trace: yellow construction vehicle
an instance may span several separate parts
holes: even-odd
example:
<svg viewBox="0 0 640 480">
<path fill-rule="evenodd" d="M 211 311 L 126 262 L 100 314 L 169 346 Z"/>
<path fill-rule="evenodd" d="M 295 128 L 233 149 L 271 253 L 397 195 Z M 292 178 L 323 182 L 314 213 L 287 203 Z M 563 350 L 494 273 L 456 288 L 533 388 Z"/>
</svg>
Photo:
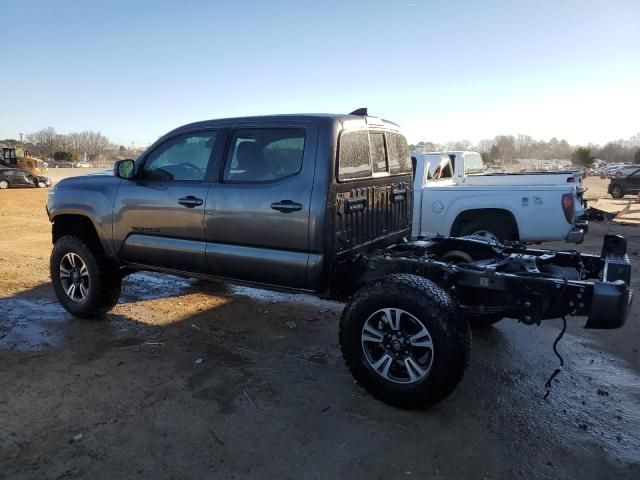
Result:
<svg viewBox="0 0 640 480">
<path fill-rule="evenodd" d="M 0 165 L 3 165 L 7 167 L 19 168 L 33 174 L 42 174 L 48 171 L 48 167 L 47 163 L 40 159 L 34 157 L 30 157 L 27 150 L 21 148 L 3 147 L 2 150 L 2 157 L 0 157 Z"/>
</svg>

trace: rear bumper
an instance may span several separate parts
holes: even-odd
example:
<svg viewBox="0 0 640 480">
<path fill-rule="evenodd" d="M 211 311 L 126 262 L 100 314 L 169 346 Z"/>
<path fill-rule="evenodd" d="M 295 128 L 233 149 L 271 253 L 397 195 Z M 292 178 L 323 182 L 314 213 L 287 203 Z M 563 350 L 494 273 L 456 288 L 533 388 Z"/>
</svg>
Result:
<svg viewBox="0 0 640 480">
<path fill-rule="evenodd" d="M 576 219 L 574 223 L 574 227 L 570 230 L 565 239 L 566 243 L 573 243 L 578 244 L 583 242 L 585 234 L 588 232 L 589 227 L 589 223 L 584 214 Z"/>
<path fill-rule="evenodd" d="M 627 254 L 627 241 L 622 237 L 610 235 L 605 235 L 601 256 L 604 261 L 602 272 L 602 282 L 594 283 L 589 316 L 584 328 L 605 329 L 619 328 L 624 325 L 632 302 L 633 293 L 629 286 L 630 282 L 631 266 Z"/>
<path fill-rule="evenodd" d="M 576 226 L 570 230 L 565 239 L 565 242 L 579 244 L 583 242 L 585 234 L 585 230 Z"/>
<path fill-rule="evenodd" d="M 613 283 L 596 283 L 594 286 L 590 313 L 587 321 L 584 327 L 590 329 L 613 329 L 622 327 L 625 323 L 632 301 L 633 293 L 625 282 L 620 280 Z"/>
</svg>

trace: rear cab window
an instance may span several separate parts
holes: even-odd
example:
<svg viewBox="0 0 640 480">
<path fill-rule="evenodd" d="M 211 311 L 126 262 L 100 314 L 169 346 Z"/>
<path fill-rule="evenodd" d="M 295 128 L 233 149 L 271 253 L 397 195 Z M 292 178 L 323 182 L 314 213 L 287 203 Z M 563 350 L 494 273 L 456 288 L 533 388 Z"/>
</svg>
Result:
<svg viewBox="0 0 640 480">
<path fill-rule="evenodd" d="M 485 173 L 485 167 L 481 156 L 477 154 L 464 155 L 464 175 L 481 175 Z"/>
<path fill-rule="evenodd" d="M 301 128 L 249 128 L 235 130 L 232 135 L 225 162 L 223 181 L 227 183 L 243 183 L 270 182 L 297 175 L 302 167 L 305 144 L 305 130 Z"/>
<path fill-rule="evenodd" d="M 363 130 L 344 131 L 340 137 L 339 143 L 338 166 L 337 177 L 341 182 L 365 178 L 412 173 L 412 165 L 407 142 L 404 136 L 398 133 L 389 131 Z"/>
</svg>

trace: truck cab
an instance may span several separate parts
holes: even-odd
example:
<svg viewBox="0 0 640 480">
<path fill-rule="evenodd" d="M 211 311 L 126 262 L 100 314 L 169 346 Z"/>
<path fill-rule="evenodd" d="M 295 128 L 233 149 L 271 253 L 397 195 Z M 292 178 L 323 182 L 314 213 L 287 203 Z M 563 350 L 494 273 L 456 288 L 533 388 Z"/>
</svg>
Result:
<svg viewBox="0 0 640 480">
<path fill-rule="evenodd" d="M 368 115 L 284 115 L 216 120 L 185 125 L 166 134 L 131 164 L 132 177 L 124 180 L 117 170 L 115 176 L 63 180 L 56 189 L 49 213 L 54 220 L 73 204 L 93 205 L 90 217 L 108 257 L 129 268 L 187 272 L 293 289 L 326 293 L 332 289 L 332 272 L 337 262 L 353 254 L 389 244 L 410 235 L 411 167 L 406 141 L 396 124 Z"/>
</svg>

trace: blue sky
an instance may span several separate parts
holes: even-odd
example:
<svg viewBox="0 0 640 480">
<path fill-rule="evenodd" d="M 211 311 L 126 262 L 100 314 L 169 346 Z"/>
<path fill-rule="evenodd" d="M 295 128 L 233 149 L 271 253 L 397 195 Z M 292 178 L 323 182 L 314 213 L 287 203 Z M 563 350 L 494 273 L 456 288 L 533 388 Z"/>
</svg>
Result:
<svg viewBox="0 0 640 480">
<path fill-rule="evenodd" d="M 371 113 L 399 122 L 410 141 L 427 140 L 442 142 L 464 138 L 476 141 L 499 134 L 527 133 L 537 138 L 564 137 L 572 143 L 604 142 L 640 132 L 640 0 L 584 1 L 429 1 L 425 0 L 313 1 L 122 1 L 94 2 L 86 1 L 2 0 L 0 46 L 3 72 L 0 78 L 0 138 L 13 137 L 51 125 L 63 133 L 88 129 L 100 130 L 115 143 L 145 145 L 177 125 L 203 119 L 256 114 L 306 112 L 347 112 L 366 105 Z"/>
</svg>

